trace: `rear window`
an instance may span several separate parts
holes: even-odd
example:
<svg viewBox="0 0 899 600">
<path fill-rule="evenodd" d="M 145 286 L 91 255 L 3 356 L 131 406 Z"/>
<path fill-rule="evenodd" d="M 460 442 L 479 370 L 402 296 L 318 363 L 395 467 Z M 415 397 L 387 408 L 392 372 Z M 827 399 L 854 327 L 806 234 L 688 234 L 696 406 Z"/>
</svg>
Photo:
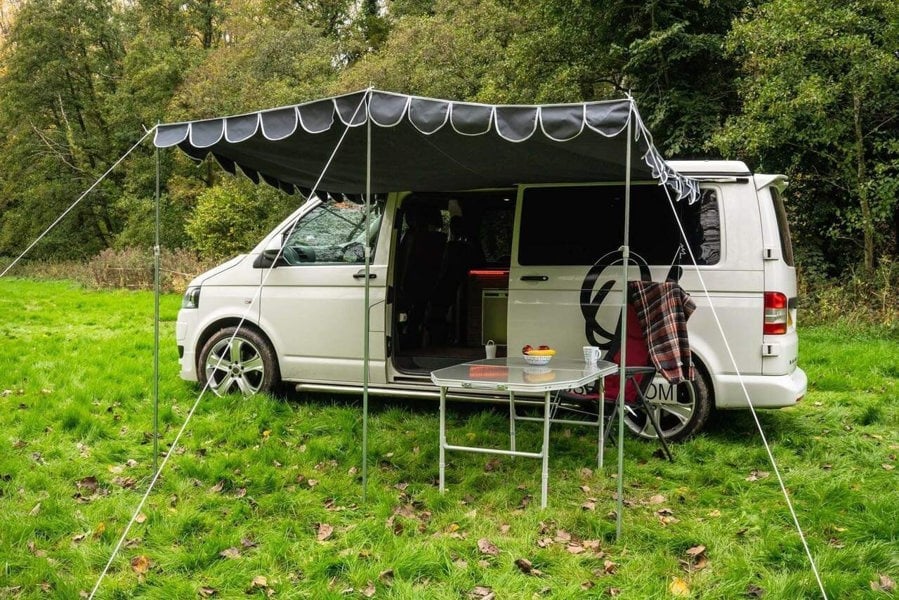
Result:
<svg viewBox="0 0 899 600">
<path fill-rule="evenodd" d="M 789 266 L 794 266 L 794 261 L 789 224 L 782 196 L 777 188 L 771 187 L 771 193 L 778 225 L 779 235 L 783 260 Z"/>
<path fill-rule="evenodd" d="M 523 193 L 522 217 L 518 261 L 522 265 L 592 265 L 604 254 L 619 249 L 623 242 L 623 235 L 625 186 L 621 185 L 587 186 L 526 188 Z M 656 184 L 631 186 L 631 211 L 630 248 L 652 265 L 671 265 L 681 244 L 681 235 L 664 189 Z M 717 264 L 720 257 L 720 214 L 717 191 L 711 188 L 702 190 L 701 200 L 691 205 L 684 201 L 675 202 L 675 208 L 698 264 L 703 265 Z"/>
</svg>

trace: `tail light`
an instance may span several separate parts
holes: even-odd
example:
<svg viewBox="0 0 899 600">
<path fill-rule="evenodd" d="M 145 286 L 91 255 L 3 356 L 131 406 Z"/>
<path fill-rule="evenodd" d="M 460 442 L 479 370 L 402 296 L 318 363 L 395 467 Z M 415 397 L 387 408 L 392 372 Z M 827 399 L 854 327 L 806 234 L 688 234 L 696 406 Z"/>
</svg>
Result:
<svg viewBox="0 0 899 600">
<path fill-rule="evenodd" d="M 788 313 L 788 301 L 785 294 L 778 292 L 764 292 L 764 316 L 763 333 L 766 335 L 782 335 L 787 333 Z"/>
</svg>

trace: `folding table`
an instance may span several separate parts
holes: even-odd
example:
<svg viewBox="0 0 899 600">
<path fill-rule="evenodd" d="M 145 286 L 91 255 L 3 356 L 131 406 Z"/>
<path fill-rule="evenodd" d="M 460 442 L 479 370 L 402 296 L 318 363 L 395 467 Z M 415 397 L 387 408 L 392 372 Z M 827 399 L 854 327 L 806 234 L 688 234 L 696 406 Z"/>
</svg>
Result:
<svg viewBox="0 0 899 600">
<path fill-rule="evenodd" d="M 613 363 L 601 360 L 594 364 L 578 360 L 555 358 L 546 366 L 532 366 L 519 356 L 472 361 L 433 371 L 430 378 L 440 390 L 440 431 L 439 488 L 442 493 L 445 489 L 446 450 L 536 458 L 542 459 L 541 480 L 541 508 L 545 508 L 547 503 L 548 479 L 549 435 L 551 423 L 556 422 L 598 426 L 600 430 L 598 448 L 600 463 L 602 459 L 602 433 L 603 421 L 601 413 L 596 422 L 584 421 L 565 421 L 553 419 L 554 392 L 583 386 L 598 382 L 601 386 L 603 378 L 617 371 L 618 367 Z M 448 444 L 446 438 L 446 402 L 447 392 L 451 387 L 466 390 L 487 390 L 507 393 L 509 397 L 510 419 L 510 445 L 509 449 L 456 445 Z M 540 452 L 529 452 L 517 450 L 515 440 L 515 424 L 516 420 L 535 420 L 543 422 L 543 442 Z M 515 408 L 516 394 L 543 395 L 543 418 L 520 417 Z"/>
</svg>

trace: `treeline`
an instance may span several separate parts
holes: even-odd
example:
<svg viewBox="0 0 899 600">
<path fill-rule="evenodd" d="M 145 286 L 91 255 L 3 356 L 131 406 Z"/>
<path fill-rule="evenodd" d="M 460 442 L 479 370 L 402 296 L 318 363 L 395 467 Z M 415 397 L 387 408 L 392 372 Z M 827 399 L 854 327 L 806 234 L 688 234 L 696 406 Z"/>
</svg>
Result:
<svg viewBox="0 0 899 600">
<path fill-rule="evenodd" d="M 847 271 L 870 272 L 879 261 L 896 259 L 899 222 L 899 4 L 892 0 L 717 0 L 624 1 L 533 0 L 0 0 L 0 255 L 14 257 L 154 124 L 251 111 L 369 87 L 469 101 L 523 103 L 583 101 L 633 94 L 657 144 L 667 158 L 739 158 L 758 171 L 786 173 L 791 179 L 789 206 L 797 255 L 807 276 L 839 276 Z M 162 153 L 163 244 L 169 248 L 190 248 L 211 259 L 245 249 L 297 202 L 273 190 L 222 174 L 214 164 L 194 165 L 173 151 Z M 152 245 L 155 161 L 153 148 L 146 142 L 34 249 L 34 258 L 89 258 L 108 248 Z"/>
</svg>

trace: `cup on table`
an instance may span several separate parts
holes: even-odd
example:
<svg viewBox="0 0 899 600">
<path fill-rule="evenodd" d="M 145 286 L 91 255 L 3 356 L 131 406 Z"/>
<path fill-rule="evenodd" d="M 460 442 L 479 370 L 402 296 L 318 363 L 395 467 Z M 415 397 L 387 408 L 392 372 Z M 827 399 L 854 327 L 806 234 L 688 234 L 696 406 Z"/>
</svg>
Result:
<svg viewBox="0 0 899 600">
<path fill-rule="evenodd" d="M 600 348 L 595 346 L 583 346 L 584 361 L 589 364 L 595 364 L 600 358 Z"/>
<path fill-rule="evenodd" d="M 496 358 L 496 343 L 492 340 L 488 340 L 485 346 L 485 353 L 487 359 L 492 359 Z"/>
</svg>

